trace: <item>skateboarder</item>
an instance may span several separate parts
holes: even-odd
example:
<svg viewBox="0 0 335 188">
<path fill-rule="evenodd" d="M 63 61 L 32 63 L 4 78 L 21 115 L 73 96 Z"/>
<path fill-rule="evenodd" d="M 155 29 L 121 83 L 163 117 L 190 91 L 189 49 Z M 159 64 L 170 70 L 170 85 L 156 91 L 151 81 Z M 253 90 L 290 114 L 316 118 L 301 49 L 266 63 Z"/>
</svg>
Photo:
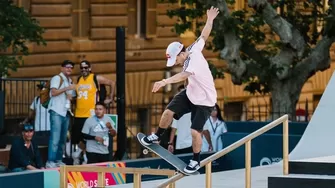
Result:
<svg viewBox="0 0 335 188">
<path fill-rule="evenodd" d="M 206 24 L 200 36 L 192 45 L 185 49 L 184 45 L 178 42 L 172 42 L 168 47 L 166 51 L 167 63 L 168 67 L 179 65 L 183 66 L 183 71 L 167 79 L 164 79 L 155 83 L 151 92 L 157 92 L 162 87 L 168 84 L 181 82 L 188 79 L 188 84 L 185 90 L 182 91 L 177 94 L 168 105 L 161 118 L 157 132 L 142 138 L 141 140 L 142 144 L 147 145 L 157 142 L 165 131 L 169 126 L 174 118 L 177 120 L 185 114 L 191 112 L 191 119 L 192 123 L 191 128 L 192 139 L 193 157 L 187 167 L 183 170 L 188 173 L 196 172 L 200 167 L 200 154 L 202 142 L 201 132 L 205 123 L 208 119 L 215 105 L 217 99 L 217 95 L 212 75 L 207 62 L 202 53 L 206 41 L 210 34 L 212 29 L 213 21 L 219 13 L 218 8 L 211 7 L 207 12 L 207 19 Z"/>
</svg>

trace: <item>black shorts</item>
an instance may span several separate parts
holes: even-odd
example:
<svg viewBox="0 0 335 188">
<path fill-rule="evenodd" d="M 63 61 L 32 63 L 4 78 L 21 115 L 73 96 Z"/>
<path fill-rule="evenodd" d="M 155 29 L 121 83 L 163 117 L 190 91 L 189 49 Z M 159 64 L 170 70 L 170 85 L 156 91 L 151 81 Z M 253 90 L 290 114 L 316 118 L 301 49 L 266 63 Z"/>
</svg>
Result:
<svg viewBox="0 0 335 188">
<path fill-rule="evenodd" d="M 97 163 L 107 162 L 110 161 L 109 156 L 109 154 L 102 154 L 96 153 L 86 152 L 87 160 L 88 160 L 87 162 L 88 164 Z"/>
<path fill-rule="evenodd" d="M 79 144 L 80 141 L 84 142 L 82 131 L 82 129 L 87 118 L 76 118 L 75 116 L 74 121 L 71 131 L 71 144 Z"/>
<path fill-rule="evenodd" d="M 171 102 L 168 104 L 167 109 L 168 109 L 174 112 L 174 119 L 178 120 L 181 117 L 185 114 L 191 112 L 191 121 L 192 123 L 191 128 L 198 131 L 202 131 L 203 127 L 210 116 L 211 113 L 214 107 L 205 106 L 199 105 L 194 105 L 188 98 L 186 93 L 186 89 L 183 90 L 175 95 Z"/>
</svg>

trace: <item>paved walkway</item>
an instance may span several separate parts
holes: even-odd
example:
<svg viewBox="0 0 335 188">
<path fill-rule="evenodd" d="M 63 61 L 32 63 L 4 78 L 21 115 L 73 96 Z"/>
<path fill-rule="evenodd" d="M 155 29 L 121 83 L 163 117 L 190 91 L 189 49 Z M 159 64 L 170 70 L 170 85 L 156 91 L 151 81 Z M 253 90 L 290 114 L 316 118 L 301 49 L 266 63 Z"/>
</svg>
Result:
<svg viewBox="0 0 335 188">
<path fill-rule="evenodd" d="M 235 170 L 213 173 L 212 176 L 212 188 L 220 188 L 224 187 L 229 188 L 245 188 L 245 172 L 244 168 L 239 170 Z M 258 167 L 252 168 L 252 183 L 251 188 L 267 188 L 267 177 L 274 175 L 282 175 L 282 164 L 277 164 L 275 165 Z M 190 187 L 195 188 L 205 188 L 205 174 L 194 176 L 188 176 L 183 178 L 176 182 L 176 188 L 186 188 Z M 157 180 L 151 181 L 142 182 L 142 188 L 153 188 L 155 187 L 164 180 Z M 132 188 L 134 184 L 123 184 L 125 185 L 113 186 L 113 188 Z"/>
</svg>

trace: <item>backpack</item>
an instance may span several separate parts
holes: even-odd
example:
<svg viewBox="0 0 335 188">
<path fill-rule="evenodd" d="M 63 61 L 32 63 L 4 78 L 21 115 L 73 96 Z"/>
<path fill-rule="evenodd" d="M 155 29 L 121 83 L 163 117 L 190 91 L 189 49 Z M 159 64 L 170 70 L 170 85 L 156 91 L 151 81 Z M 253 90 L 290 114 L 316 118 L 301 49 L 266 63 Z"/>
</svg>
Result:
<svg viewBox="0 0 335 188">
<path fill-rule="evenodd" d="M 45 108 L 49 108 L 48 107 L 50 100 L 51 96 L 50 98 L 50 81 L 52 80 L 50 80 L 46 82 L 40 92 L 40 101 L 41 105 Z M 62 76 L 58 75 L 60 78 L 60 83 L 58 89 L 60 88 L 63 83 L 63 79 Z"/>
<path fill-rule="evenodd" d="M 97 102 L 103 101 L 102 102 L 106 99 L 107 93 L 106 86 L 103 84 L 99 84 L 97 79 L 97 75 L 95 74 L 93 74 L 93 79 L 96 87 L 98 91 L 98 97 Z M 80 79 L 83 76 L 79 76 L 77 80 L 77 84 L 78 83 Z"/>
</svg>

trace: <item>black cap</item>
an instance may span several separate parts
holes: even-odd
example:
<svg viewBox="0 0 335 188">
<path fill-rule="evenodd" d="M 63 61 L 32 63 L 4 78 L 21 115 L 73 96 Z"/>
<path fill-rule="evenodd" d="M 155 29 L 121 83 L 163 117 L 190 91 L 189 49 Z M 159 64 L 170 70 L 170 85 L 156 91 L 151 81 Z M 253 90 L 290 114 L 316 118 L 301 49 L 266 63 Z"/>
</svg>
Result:
<svg viewBox="0 0 335 188">
<path fill-rule="evenodd" d="M 72 65 L 72 67 L 74 67 L 74 63 L 72 61 L 68 60 L 64 60 L 62 64 L 60 65 L 63 67 L 67 67 L 68 65 Z"/>
<path fill-rule="evenodd" d="M 34 126 L 31 124 L 24 124 L 22 128 L 23 128 L 23 131 L 33 131 L 34 130 Z"/>
<path fill-rule="evenodd" d="M 80 67 L 82 67 L 83 65 L 87 65 L 90 69 L 91 65 L 90 62 L 86 60 L 84 60 L 80 62 Z"/>
</svg>

